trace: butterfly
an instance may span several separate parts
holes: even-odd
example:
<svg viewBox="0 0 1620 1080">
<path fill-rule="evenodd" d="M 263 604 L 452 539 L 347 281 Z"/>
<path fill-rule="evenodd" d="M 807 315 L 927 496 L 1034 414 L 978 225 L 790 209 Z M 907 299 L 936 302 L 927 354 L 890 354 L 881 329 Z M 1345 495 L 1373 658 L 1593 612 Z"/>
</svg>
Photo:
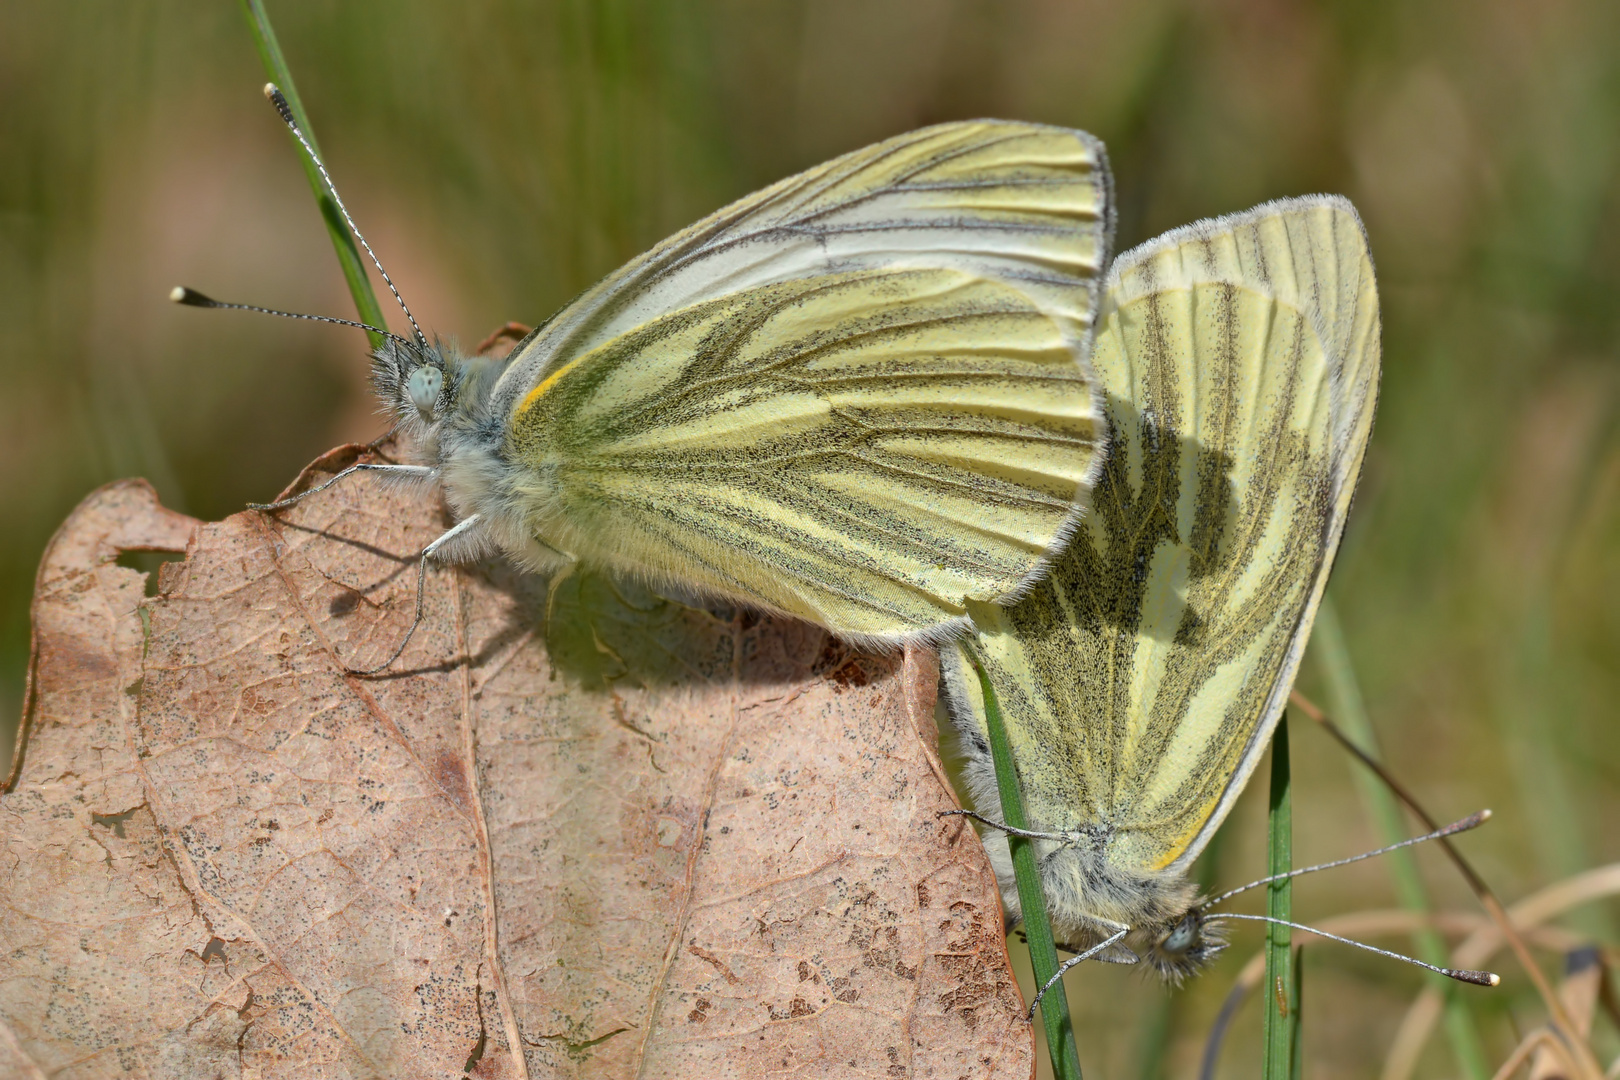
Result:
<svg viewBox="0 0 1620 1080">
<path fill-rule="evenodd" d="M 973 634 L 942 649 L 944 683 L 973 801 L 979 808 L 999 806 L 984 718 L 980 668 L 997 697 L 1024 795 L 1054 935 L 1075 951 L 1107 945 L 1103 959 L 1147 961 L 1173 981 L 1195 972 L 1223 947 L 1217 926 L 1207 925 L 1187 870 L 1226 816 L 1258 762 L 1284 707 L 1346 522 L 1373 420 L 1380 370 L 1379 306 L 1365 234 L 1353 206 L 1341 197 L 1287 199 L 1176 230 L 1121 255 L 1109 272 L 1092 361 L 1104 391 L 1111 443 L 1087 516 L 1049 575 L 1012 606 L 972 605 Z M 1012 917 L 1020 913 L 1005 836 L 985 838 Z"/>
<path fill-rule="evenodd" d="M 1075 528 L 1100 463 L 1104 426 L 1088 353 L 1112 228 L 1111 183 L 1102 144 L 1080 130 L 990 120 L 942 124 L 888 139 L 793 176 L 715 212 L 607 276 L 526 337 L 502 361 L 468 355 L 422 336 L 389 336 L 374 353 L 374 382 L 420 464 L 358 466 L 439 487 L 459 521 L 422 554 L 419 587 L 429 559 L 496 548 L 545 574 L 580 565 L 617 573 L 678 595 L 727 601 L 807 619 L 854 643 L 884 645 L 944 639 L 965 629 L 967 604 L 1007 602 L 1034 583 Z M 204 306 L 228 306 L 179 288 L 174 299 Z M 283 98 L 282 118 L 304 140 Z"/>
</svg>

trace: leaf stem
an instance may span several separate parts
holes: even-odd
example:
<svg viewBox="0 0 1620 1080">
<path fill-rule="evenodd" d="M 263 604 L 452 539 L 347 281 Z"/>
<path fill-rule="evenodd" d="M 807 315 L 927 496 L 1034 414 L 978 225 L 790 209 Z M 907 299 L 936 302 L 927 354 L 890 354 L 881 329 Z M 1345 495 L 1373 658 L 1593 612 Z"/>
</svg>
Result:
<svg viewBox="0 0 1620 1080">
<path fill-rule="evenodd" d="M 384 314 L 373 291 L 356 243 L 313 163 L 300 148 L 297 154 L 316 197 L 318 208 L 333 244 L 343 274 L 355 303 L 360 322 L 385 328 Z M 320 148 L 261 0 L 241 0 L 242 8 L 269 79 L 281 89 L 305 137 L 318 154 Z M 382 335 L 366 331 L 372 349 L 380 347 L 383 341 Z"/>
<path fill-rule="evenodd" d="M 1032 841 L 1025 838 L 1007 835 L 1036 987 L 1044 986 L 1058 970 L 1058 960 Z M 1003 822 L 1016 828 L 1029 829 L 1012 752 L 994 691 L 982 666 L 975 657 L 974 665 L 983 694 L 986 724 L 998 786 Z M 1055 1080 L 1082 1080 L 1076 1040 L 1062 980 L 1053 984 L 1041 1001 L 1040 1008 Z"/>
</svg>

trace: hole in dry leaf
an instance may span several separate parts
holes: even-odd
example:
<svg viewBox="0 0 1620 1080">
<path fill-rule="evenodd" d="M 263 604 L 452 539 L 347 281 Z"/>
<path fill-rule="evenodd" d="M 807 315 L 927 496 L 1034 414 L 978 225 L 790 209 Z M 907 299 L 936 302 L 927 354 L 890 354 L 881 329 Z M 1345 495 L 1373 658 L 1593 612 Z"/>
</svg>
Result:
<svg viewBox="0 0 1620 1080">
<path fill-rule="evenodd" d="M 165 563 L 185 560 L 185 552 L 142 550 L 126 550 L 120 552 L 115 563 L 121 567 L 138 571 L 145 575 L 145 595 L 149 597 L 157 596 L 159 589 L 159 569 Z"/>
<path fill-rule="evenodd" d="M 345 616 L 353 612 L 361 603 L 363 596 L 357 591 L 350 588 L 344 587 L 344 591 L 332 599 L 328 608 L 329 614 L 335 617 Z"/>
<path fill-rule="evenodd" d="M 481 1029 L 479 1036 L 463 1068 L 463 1073 L 471 1073 L 484 1055 L 487 1043 L 487 1032 Z"/>
<path fill-rule="evenodd" d="M 92 813 L 93 824 L 104 827 L 111 828 L 114 832 L 115 836 L 122 839 L 126 836 L 124 825 L 140 808 L 136 807 L 119 813 L 111 814 Z"/>
</svg>

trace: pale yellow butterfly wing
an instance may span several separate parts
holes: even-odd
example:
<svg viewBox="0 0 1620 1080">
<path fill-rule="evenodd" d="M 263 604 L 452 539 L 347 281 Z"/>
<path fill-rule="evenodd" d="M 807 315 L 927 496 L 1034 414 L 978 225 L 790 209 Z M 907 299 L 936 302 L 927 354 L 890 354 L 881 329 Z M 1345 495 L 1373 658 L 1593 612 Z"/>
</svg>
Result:
<svg viewBox="0 0 1620 1080">
<path fill-rule="evenodd" d="M 1179 230 L 1123 255 L 1111 271 L 1092 361 L 1105 391 L 1112 444 L 1088 514 L 1050 575 L 1011 609 L 976 608 L 977 635 L 967 644 L 982 659 L 1001 704 L 1033 824 L 1040 829 L 1087 831 L 1121 881 L 1184 871 L 1225 816 L 1254 768 L 1283 709 L 1344 527 L 1372 424 L 1379 370 L 1378 303 L 1364 232 L 1351 205 L 1338 197 L 1286 200 Z M 947 681 L 969 749 L 974 794 L 994 807 L 994 781 L 983 753 L 982 696 L 965 655 L 954 645 L 946 650 Z"/>
<path fill-rule="evenodd" d="M 1032 581 L 1075 522 L 1095 470 L 1103 431 L 1096 389 L 1086 358 L 1109 229 L 1108 180 L 1100 146 L 1085 133 L 1033 125 L 985 121 L 943 125 L 888 140 L 779 183 L 678 234 L 581 297 L 522 349 L 497 386 L 494 407 L 509 416 L 506 456 L 530 468 L 534 534 L 568 553 L 623 572 L 808 618 L 848 638 L 889 641 L 943 635 L 959 624 L 968 601 L 1002 601 Z"/>
</svg>

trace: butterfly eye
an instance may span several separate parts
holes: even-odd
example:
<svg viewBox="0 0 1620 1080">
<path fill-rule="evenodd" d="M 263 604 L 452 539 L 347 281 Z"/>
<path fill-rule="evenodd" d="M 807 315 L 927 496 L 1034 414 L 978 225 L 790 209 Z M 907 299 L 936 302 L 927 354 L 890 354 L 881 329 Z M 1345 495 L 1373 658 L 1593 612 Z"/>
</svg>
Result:
<svg viewBox="0 0 1620 1080">
<path fill-rule="evenodd" d="M 415 369 L 409 376 L 406 383 L 406 392 L 412 402 L 425 420 L 432 420 L 435 406 L 443 385 L 443 375 L 437 368 L 430 365 L 424 365 Z"/>
<path fill-rule="evenodd" d="M 1161 949 L 1165 952 L 1173 954 L 1183 953 L 1192 947 L 1196 940 L 1200 927 L 1200 921 L 1195 914 L 1189 914 L 1181 920 L 1161 944 Z"/>
</svg>

